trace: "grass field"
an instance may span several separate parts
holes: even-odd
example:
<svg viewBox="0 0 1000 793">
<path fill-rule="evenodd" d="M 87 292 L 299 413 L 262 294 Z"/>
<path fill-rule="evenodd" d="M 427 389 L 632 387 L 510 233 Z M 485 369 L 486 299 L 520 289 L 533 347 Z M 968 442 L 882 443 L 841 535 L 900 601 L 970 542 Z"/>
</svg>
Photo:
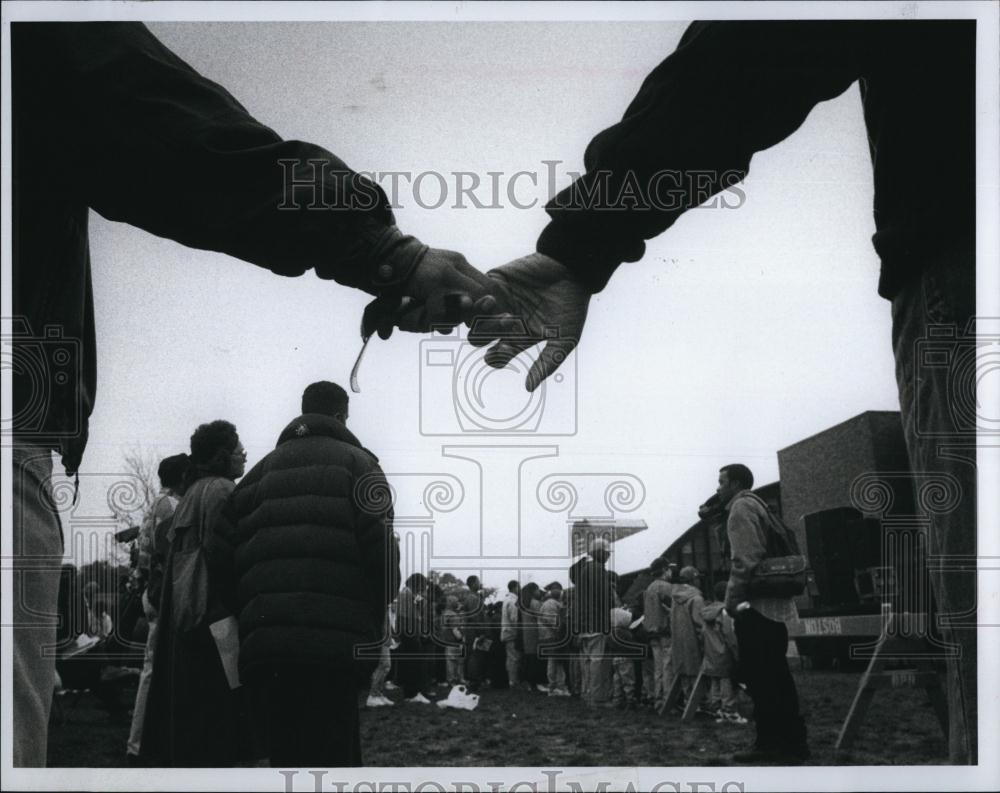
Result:
<svg viewBox="0 0 1000 793">
<path fill-rule="evenodd" d="M 648 711 L 590 710 L 577 699 L 551 698 L 530 692 L 485 689 L 478 708 L 472 712 L 400 703 L 390 708 L 362 709 L 362 746 L 367 766 L 712 766 L 729 765 L 729 753 L 744 746 L 753 736 L 753 725 L 717 724 L 702 716 L 689 724 Z M 947 762 L 946 745 L 924 691 L 897 688 L 878 692 L 852 754 L 835 759 L 833 748 L 837 733 L 851 703 L 860 674 L 840 671 L 800 671 L 795 674 L 815 765 L 941 764 Z M 85 693 L 74 706 L 64 705 L 63 722 L 53 724 L 50 734 L 50 767 L 119 767 L 124 764 L 128 719 L 111 720 L 91 695 Z"/>
</svg>

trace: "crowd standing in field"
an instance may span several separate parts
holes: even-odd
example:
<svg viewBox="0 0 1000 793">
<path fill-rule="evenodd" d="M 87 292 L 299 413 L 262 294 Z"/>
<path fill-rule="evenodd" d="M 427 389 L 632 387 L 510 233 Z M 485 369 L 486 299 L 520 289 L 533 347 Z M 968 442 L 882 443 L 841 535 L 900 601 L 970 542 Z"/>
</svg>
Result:
<svg viewBox="0 0 1000 793">
<path fill-rule="evenodd" d="M 952 395 L 973 392 L 973 367 L 921 369 L 914 351 L 943 327 L 968 348 L 975 305 L 975 24 L 933 22 L 697 22 L 689 27 L 676 51 L 651 73 L 621 123 L 601 132 L 587 149 L 587 173 L 548 203 L 550 221 L 530 254 L 483 275 L 455 252 L 429 247 L 397 228 L 388 198 L 378 186 L 317 145 L 283 139 L 252 117 L 226 90 L 199 75 L 139 24 L 20 24 L 12 31 L 14 294 L 15 333 L 30 346 L 53 333 L 80 343 L 72 381 L 41 400 L 28 366 L 13 377 L 13 567 L 20 595 L 13 600 L 13 765 L 44 767 L 55 667 L 56 625 L 35 619 L 57 609 L 62 527 L 50 493 L 55 451 L 69 476 L 79 474 L 97 389 L 96 330 L 87 227 L 90 209 L 189 246 L 226 253 L 283 275 L 316 274 L 378 297 L 364 327 L 386 336 L 393 327 L 420 332 L 486 315 L 500 320 L 475 343 L 497 342 L 485 360 L 501 368 L 536 344 L 544 345 L 526 381 L 532 391 L 559 367 L 581 338 L 590 300 L 623 263 L 641 260 L 646 244 L 692 208 L 746 176 L 752 156 L 793 134 L 814 106 L 860 81 L 874 171 L 876 247 L 882 261 L 879 293 L 892 303 L 892 342 L 911 469 L 952 481 L 961 495 L 954 508 L 933 516 L 925 529 L 930 557 L 964 560 L 960 568 L 930 570 L 938 612 L 966 615 L 961 625 L 941 619 L 943 638 L 959 648 L 947 661 L 949 757 L 955 764 L 975 764 L 977 755 L 976 618 L 975 459 L 939 450 L 967 445 L 976 432 L 951 406 Z M 246 458 L 235 427 L 224 420 L 200 426 L 191 438 L 190 465 L 170 523 L 156 618 L 146 712 L 133 756 L 165 765 L 221 765 L 262 760 L 321 766 L 359 763 L 357 702 L 344 694 L 355 669 L 385 662 L 385 613 L 400 576 L 389 507 L 376 461 L 336 416 L 337 406 L 325 401 L 322 411 L 292 421 L 274 450 L 239 483 Z M 785 653 L 792 598 L 752 597 L 748 578 L 765 554 L 763 507 L 748 494 L 753 480 L 744 466 L 728 466 L 720 472 L 719 501 L 726 508 L 733 569 L 722 609 L 707 617 L 697 571 L 686 569 L 653 593 L 660 609 L 652 667 L 641 676 L 660 695 L 677 679 L 686 692 L 705 659 L 706 625 L 733 620 L 739 677 L 754 702 L 756 742 L 737 762 L 804 761 L 810 751 Z M 416 573 L 398 594 L 399 678 L 408 701 L 423 704 L 439 647 L 461 642 L 469 682 L 539 686 L 539 660 L 554 657 L 539 640 L 540 592 L 510 583 L 498 635 L 463 621 L 462 596 L 445 627 L 446 596 Z M 592 708 L 628 700 L 627 659 L 637 642 L 624 636 L 623 598 L 606 566 L 608 549 L 598 543 L 570 571 L 563 612 L 548 613 L 543 626 L 567 652 L 567 686 Z M 703 175 L 706 163 L 715 177 L 667 208 L 650 193 L 618 212 L 592 200 L 597 182 L 619 196 L 640 181 L 654 194 L 663 174 Z M 308 212 L 303 201 L 289 213 L 280 161 L 298 162 L 292 184 L 309 194 L 318 162 L 348 212 Z M 312 695 L 318 667 L 341 664 L 344 678 Z M 135 161 L 157 176 L 155 186 L 135 178 Z M 494 647 L 503 647 L 506 671 L 494 666 Z M 107 624 L 96 598 L 88 605 L 99 623 Z M 733 116 L 743 121 L 741 134 L 730 135 Z M 219 175 L 206 191 L 204 173 Z"/>
<path fill-rule="evenodd" d="M 551 698 L 574 697 L 589 708 L 614 708 L 678 718 L 689 706 L 720 723 L 748 724 L 738 709 L 743 688 L 756 700 L 760 682 L 740 676 L 738 627 L 746 617 L 746 603 L 729 610 L 725 581 L 705 600 L 698 570 L 657 557 L 624 593 L 608 563 L 611 547 L 604 538 L 593 538 L 586 553 L 566 571 L 571 584 L 509 581 L 504 598 L 490 602 L 477 576 L 443 580 L 415 571 L 400 585 L 398 547 L 386 482 L 373 455 L 347 430 L 348 396 L 336 383 L 318 382 L 304 390 L 301 412 L 280 434 L 276 448 L 244 476 L 246 454 L 233 424 L 218 420 L 196 428 L 189 454 L 166 458 L 159 467 L 162 489 L 138 535 L 135 584 L 141 590 L 149 631 L 126 756 L 130 764 L 175 767 L 252 765 L 309 766 L 358 766 L 363 762 L 358 709 L 454 703 L 464 707 L 491 689 L 516 689 Z M 803 761 L 808 749 L 782 743 L 773 722 L 762 724 L 757 708 L 758 741 L 781 755 L 745 759 Z M 695 690 L 699 674 L 708 682 Z"/>
</svg>

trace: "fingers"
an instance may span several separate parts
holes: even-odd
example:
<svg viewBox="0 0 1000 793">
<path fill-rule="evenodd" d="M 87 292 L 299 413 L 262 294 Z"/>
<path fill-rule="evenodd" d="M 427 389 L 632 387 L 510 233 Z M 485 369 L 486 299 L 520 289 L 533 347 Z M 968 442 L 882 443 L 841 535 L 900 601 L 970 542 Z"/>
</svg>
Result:
<svg viewBox="0 0 1000 793">
<path fill-rule="evenodd" d="M 573 350 L 576 344 L 575 340 L 561 339 L 559 340 L 551 340 L 547 342 L 539 357 L 529 371 L 525 384 L 527 390 L 532 393 L 539 385 L 559 368 Z"/>
<path fill-rule="evenodd" d="M 518 341 L 501 341 L 487 352 L 484 358 L 485 363 L 494 368 L 503 368 L 518 355 L 536 344 L 536 340 L 527 339 Z"/>
</svg>

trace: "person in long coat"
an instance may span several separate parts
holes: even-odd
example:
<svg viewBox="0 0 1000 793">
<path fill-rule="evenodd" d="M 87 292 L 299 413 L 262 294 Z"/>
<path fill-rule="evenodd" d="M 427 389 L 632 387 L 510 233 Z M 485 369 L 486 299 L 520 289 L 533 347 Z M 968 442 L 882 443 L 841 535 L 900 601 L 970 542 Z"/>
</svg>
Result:
<svg viewBox="0 0 1000 793">
<path fill-rule="evenodd" d="M 256 750 L 242 689 L 232 685 L 225 662 L 235 669 L 236 656 L 226 657 L 226 645 L 218 643 L 212 631 L 235 614 L 235 582 L 233 566 L 233 526 L 229 512 L 229 499 L 235 480 L 243 475 L 247 455 L 232 424 L 222 420 L 200 425 L 191 438 L 191 467 L 186 492 L 175 510 L 168 536 L 170 543 L 159 607 L 160 621 L 153 657 L 152 679 L 140 753 L 144 764 L 162 767 L 224 767 L 254 760 Z M 207 575 L 190 574 L 195 567 L 185 563 L 200 550 Z"/>
<path fill-rule="evenodd" d="M 674 674 L 680 677 L 685 699 L 690 695 L 694 681 L 698 674 L 702 663 L 702 642 L 701 635 L 703 628 L 702 610 L 704 606 L 703 596 L 698 586 L 700 578 L 698 570 L 691 566 L 682 568 L 679 576 L 680 582 L 672 587 L 672 605 L 670 618 L 672 642 L 672 661 Z"/>
</svg>

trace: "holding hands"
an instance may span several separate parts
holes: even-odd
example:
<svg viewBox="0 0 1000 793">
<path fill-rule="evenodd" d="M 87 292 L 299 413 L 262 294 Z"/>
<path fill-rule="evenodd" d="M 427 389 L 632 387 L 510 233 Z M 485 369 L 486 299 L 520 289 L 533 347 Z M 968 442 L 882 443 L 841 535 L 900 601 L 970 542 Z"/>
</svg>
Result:
<svg viewBox="0 0 1000 793">
<path fill-rule="evenodd" d="M 528 391 L 534 391 L 544 380 L 555 372 L 578 343 L 585 322 L 591 294 L 561 263 L 543 254 L 533 253 L 483 274 L 471 266 L 461 254 L 432 247 L 402 286 L 400 293 L 376 299 L 366 308 L 362 330 L 363 337 L 376 331 L 385 340 L 395 327 L 412 332 L 428 332 L 433 329 L 452 328 L 462 322 L 472 327 L 469 342 L 478 347 L 497 342 L 485 355 L 486 363 L 495 368 L 503 368 L 524 351 L 540 343 L 544 345 L 529 371 L 525 384 Z"/>
</svg>

